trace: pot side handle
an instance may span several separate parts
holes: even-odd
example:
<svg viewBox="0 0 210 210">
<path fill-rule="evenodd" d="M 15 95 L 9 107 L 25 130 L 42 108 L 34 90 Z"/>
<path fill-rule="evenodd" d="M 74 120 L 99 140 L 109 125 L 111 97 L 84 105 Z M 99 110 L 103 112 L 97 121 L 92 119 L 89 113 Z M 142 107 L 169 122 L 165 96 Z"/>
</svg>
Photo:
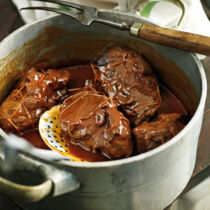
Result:
<svg viewBox="0 0 210 210">
<path fill-rule="evenodd" d="M 49 195 L 52 191 L 53 187 L 53 183 L 51 180 L 47 180 L 42 183 L 42 184 L 35 186 L 27 186 L 15 183 L 11 181 L 9 181 L 1 177 L 0 178 L 0 190 L 1 194 L 5 195 L 15 200 L 17 200 L 23 202 L 27 202 L 31 203 L 32 202 L 36 202 L 44 198 Z"/>
<path fill-rule="evenodd" d="M 0 177 L 0 193 L 20 202 L 25 202 L 30 203 L 39 201 L 46 197 L 50 195 L 50 196 L 54 197 L 67 193 L 74 191 L 80 187 L 80 183 L 79 183 L 74 175 L 67 171 L 62 170 L 53 168 L 49 166 L 45 166 L 44 168 L 46 179 L 44 182 L 38 185 L 34 186 L 29 186 L 18 184 L 14 182 L 8 180 L 2 177 Z M 46 173 L 47 171 L 49 174 L 48 176 Z"/>
<path fill-rule="evenodd" d="M 19 184 L 8 180 L 0 176 L 0 193 L 18 201 L 23 202 L 36 202 L 50 195 L 53 197 L 57 196 L 74 191 L 80 187 L 80 183 L 77 179 L 70 171 L 56 167 L 52 161 L 47 161 L 39 157 L 37 161 L 37 156 L 32 155 L 33 158 L 26 156 L 25 151 L 30 151 L 34 148 L 30 144 L 23 139 L 10 134 L 9 136 L 6 136 L 6 140 L 0 142 L 0 150 L 2 150 L 0 153 L 3 152 L 4 160 L 0 160 L 0 168 L 2 172 L 11 173 L 15 169 L 21 169 L 24 174 L 24 170 L 28 170 L 36 173 L 40 173 L 44 179 L 43 183 L 35 186 L 31 186 Z"/>
<path fill-rule="evenodd" d="M 29 203 L 36 202 L 50 195 L 53 197 L 57 196 L 74 191 L 80 187 L 80 184 L 77 179 L 72 173 L 67 170 L 58 168 L 59 167 L 54 166 L 53 162 L 49 161 L 48 160 L 48 164 L 41 162 L 42 158 L 39 160 L 35 160 L 36 155 L 34 159 L 26 156 L 22 151 L 31 151 L 33 147 L 29 143 L 24 140 L 13 135 L 9 135 L 6 140 L 0 143 L 0 150 L 3 150 L 4 156 L 3 160 L 0 161 L 0 168 L 2 172 L 10 173 L 15 169 L 21 169 L 24 174 L 24 170 L 29 170 L 34 173 L 35 177 L 38 172 L 43 176 L 44 180 L 40 185 L 33 186 L 29 186 L 16 183 L 0 176 L 0 193 L 20 202 L 27 202 Z M 24 148 L 19 149 L 20 146 Z M 19 147 L 16 145 L 20 145 Z"/>
</svg>

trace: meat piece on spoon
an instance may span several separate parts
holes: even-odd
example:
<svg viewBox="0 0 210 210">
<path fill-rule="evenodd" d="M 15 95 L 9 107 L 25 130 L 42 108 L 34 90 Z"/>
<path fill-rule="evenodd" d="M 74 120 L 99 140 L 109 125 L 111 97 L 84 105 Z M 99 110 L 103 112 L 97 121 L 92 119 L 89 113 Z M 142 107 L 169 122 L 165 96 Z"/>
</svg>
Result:
<svg viewBox="0 0 210 210">
<path fill-rule="evenodd" d="M 84 88 L 79 92 L 67 98 L 63 103 L 60 110 L 60 126 L 65 140 L 70 142 L 81 146 L 94 152 L 98 150 L 107 156 L 113 159 L 116 159 L 130 156 L 132 152 L 133 148 L 133 144 L 131 138 L 131 134 L 129 122 L 122 113 L 117 110 L 113 103 L 111 98 L 108 98 L 104 95 L 98 92 L 92 88 Z"/>
</svg>

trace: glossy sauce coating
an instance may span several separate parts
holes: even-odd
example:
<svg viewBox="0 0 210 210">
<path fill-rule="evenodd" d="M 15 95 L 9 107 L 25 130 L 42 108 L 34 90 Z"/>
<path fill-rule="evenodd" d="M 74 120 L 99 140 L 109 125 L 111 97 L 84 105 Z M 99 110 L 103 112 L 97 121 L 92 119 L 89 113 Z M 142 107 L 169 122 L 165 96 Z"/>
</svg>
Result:
<svg viewBox="0 0 210 210">
<path fill-rule="evenodd" d="M 158 111 L 159 114 L 164 113 L 179 113 L 183 115 L 187 115 L 187 110 L 180 100 L 166 87 L 162 85 L 160 85 L 160 92 L 162 100 L 161 106 L 159 110 Z M 71 153 L 76 156 L 80 157 L 84 160 L 92 162 L 105 161 L 112 160 L 110 159 L 99 152 L 94 153 L 83 148 L 79 145 L 72 144 L 68 141 L 66 141 L 69 145 L 71 148 Z M 46 145 L 41 138 L 39 133 L 37 128 L 37 130 L 28 131 L 21 135 L 19 135 L 23 137 L 33 144 L 36 147 L 43 149 L 49 149 Z M 75 85 L 77 80 L 79 83 L 79 78 L 80 72 L 78 70 L 78 72 L 74 74 L 78 75 L 75 82 Z M 87 69 L 87 71 L 91 71 L 91 69 Z M 86 74 L 89 75 L 89 73 Z"/>
<path fill-rule="evenodd" d="M 60 102 L 67 92 L 67 85 L 70 79 L 71 75 L 69 71 L 64 70 L 60 70 L 50 69 L 46 71 L 40 72 L 33 68 L 26 73 L 26 75 L 19 82 L 16 87 L 0 106 L 0 124 L 6 132 L 11 132 L 20 133 L 31 129 L 36 127 L 40 117 L 45 111 Z"/>
<path fill-rule="evenodd" d="M 153 149 L 165 143 L 175 136 L 181 130 L 184 128 L 184 125 L 177 120 L 181 117 L 181 114 L 175 113 L 171 113 L 173 114 L 162 114 L 158 115 L 158 117 L 155 121 L 149 122 L 144 123 L 138 126 L 133 129 L 133 133 L 135 137 L 137 144 L 137 150 L 139 154 Z"/>
<path fill-rule="evenodd" d="M 108 96 L 112 98 L 113 102 L 122 110 L 127 118 L 128 118 L 132 125 L 136 126 L 153 116 L 161 104 L 161 98 L 160 98 L 158 82 L 155 76 L 152 71 L 150 66 L 142 56 L 134 51 L 123 47 L 118 45 L 114 45 L 107 48 L 105 52 L 92 66 L 95 74 L 95 78 L 98 85 L 97 88 L 102 91 Z"/>
<path fill-rule="evenodd" d="M 111 99 L 93 89 L 87 88 L 83 88 L 81 91 L 67 98 L 63 103 L 61 107 L 61 112 L 59 121 L 63 136 L 71 142 L 82 146 L 94 152 L 98 151 L 102 152 L 112 159 L 116 159 L 130 156 L 133 150 L 133 143 L 131 139 L 131 134 L 129 121 L 125 118 L 123 114 L 117 110 Z"/>
<path fill-rule="evenodd" d="M 187 115 L 187 110 L 185 106 L 183 104 L 168 88 L 161 84 L 160 85 L 160 89 L 161 99 L 162 97 L 161 105 L 158 111 L 159 114 L 164 113 L 179 113 L 182 115 Z M 90 81 L 94 81 L 94 78 L 92 70 L 90 66 L 80 66 L 79 68 L 75 67 L 74 68 L 70 67 L 71 69 L 71 73 L 73 76 L 74 83 L 71 83 L 71 88 L 78 88 L 84 86 L 86 80 Z M 68 141 L 66 141 L 71 148 L 71 153 L 76 156 L 82 158 L 83 160 L 96 162 L 99 161 L 106 161 L 111 160 L 102 154 L 103 153 L 98 152 L 94 153 L 80 146 L 81 145 L 72 144 Z M 45 149 L 49 149 L 42 140 L 37 129 L 32 131 L 29 131 L 24 133 L 22 136 L 25 138 L 35 146 L 39 148 Z M 83 74 L 82 79 L 81 78 L 81 74 L 82 76 Z"/>
</svg>

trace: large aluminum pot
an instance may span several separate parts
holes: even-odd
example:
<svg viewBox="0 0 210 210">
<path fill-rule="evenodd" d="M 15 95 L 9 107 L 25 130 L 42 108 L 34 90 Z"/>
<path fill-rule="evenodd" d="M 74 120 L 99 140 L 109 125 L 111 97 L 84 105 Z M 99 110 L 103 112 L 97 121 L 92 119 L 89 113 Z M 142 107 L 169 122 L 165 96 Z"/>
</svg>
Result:
<svg viewBox="0 0 210 210">
<path fill-rule="evenodd" d="M 152 65 L 160 80 L 165 83 L 182 98 L 193 116 L 189 123 L 180 133 L 167 143 L 147 153 L 124 159 L 106 162 L 90 163 L 71 162 L 66 160 L 51 161 L 51 169 L 44 172 L 48 180 L 39 186 L 39 192 L 36 187 L 29 189 L 37 191 L 32 196 L 37 196 L 37 192 L 41 198 L 32 200 L 39 200 L 51 191 L 53 185 L 54 192 L 45 199 L 33 204 L 18 203 L 26 209 L 51 209 L 96 210 L 138 210 L 142 209 L 149 210 L 160 210 L 166 207 L 180 194 L 187 184 L 192 174 L 195 165 L 197 145 L 202 122 L 207 90 L 206 77 L 202 66 L 197 57 L 193 54 L 151 43 L 130 36 L 128 32 L 119 30 L 99 23 L 94 23 L 90 26 L 84 26 L 75 20 L 64 16 L 54 16 L 23 27 L 15 32 L 3 41 L 0 45 L 0 98 L 3 99 L 14 82 L 30 66 L 43 67 L 65 63 L 74 63 L 79 60 L 85 61 L 99 54 L 104 46 L 113 41 L 125 44 L 131 48 L 141 52 Z M 43 162 L 26 157 L 19 160 L 18 164 L 22 162 L 22 166 L 32 167 L 37 175 L 40 168 L 44 170 L 50 166 Z M 9 188 L 11 193 L 30 194 L 24 187 L 17 191 L 18 185 L 12 186 L 12 182 L 3 182 L 4 190 L 1 190 L 2 182 L 0 186 L 0 190 L 5 192 Z M 73 174 L 77 179 L 70 179 L 65 184 L 59 185 L 66 176 L 52 176 L 56 170 L 62 170 L 62 173 Z M 37 154 L 43 157 L 43 151 L 38 150 Z M 46 159 L 55 152 L 48 152 Z M 28 173 L 22 172 L 23 179 Z M 39 193 L 47 191 L 44 196 Z M 67 186 L 75 184 L 72 188 Z M 44 187 L 45 191 L 40 190 Z"/>
</svg>

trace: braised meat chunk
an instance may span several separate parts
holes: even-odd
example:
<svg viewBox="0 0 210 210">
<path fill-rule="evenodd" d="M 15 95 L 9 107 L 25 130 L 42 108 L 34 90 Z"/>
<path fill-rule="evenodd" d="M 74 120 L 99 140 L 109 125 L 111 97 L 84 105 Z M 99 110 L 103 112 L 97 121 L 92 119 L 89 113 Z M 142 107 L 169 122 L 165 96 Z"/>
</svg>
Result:
<svg viewBox="0 0 210 210">
<path fill-rule="evenodd" d="M 123 111 L 132 124 L 139 125 L 142 121 L 146 120 L 155 113 L 160 106 L 161 100 L 159 92 L 159 88 L 157 80 L 155 76 L 152 72 L 150 65 L 143 59 L 141 55 L 132 50 L 124 48 L 118 45 L 115 45 L 108 48 L 104 54 L 92 65 L 94 72 L 96 81 L 98 85 L 99 90 L 103 91 L 106 95 L 112 98 L 114 103 Z"/>
<path fill-rule="evenodd" d="M 6 132 L 12 132 L 19 133 L 31 128 L 36 127 L 40 117 L 45 111 L 58 103 L 67 92 L 67 85 L 70 79 L 71 75 L 69 71 L 65 70 L 58 70 L 50 69 L 44 72 L 40 72 L 33 68 L 26 73 L 26 74 L 17 85 L 16 87 L 0 106 L 0 124 Z"/>
<path fill-rule="evenodd" d="M 121 158 L 130 156 L 133 150 L 133 146 L 131 138 L 131 134 L 129 122 L 116 108 L 113 103 L 111 99 L 93 89 L 93 88 L 86 87 L 82 91 L 78 92 L 71 96 L 66 99 L 63 103 L 61 107 L 60 119 L 59 119 L 63 136 L 66 141 L 70 141 L 71 143 L 79 145 L 94 152 L 98 150 L 113 159 Z"/>
<path fill-rule="evenodd" d="M 136 139 L 138 152 L 141 153 L 151 150 L 165 143 L 177 134 L 181 130 L 185 127 L 184 126 L 183 124 L 177 121 L 181 116 L 181 115 L 177 113 L 172 113 L 174 114 L 160 114 L 155 122 L 145 123 L 133 129 L 133 133 Z"/>
</svg>

